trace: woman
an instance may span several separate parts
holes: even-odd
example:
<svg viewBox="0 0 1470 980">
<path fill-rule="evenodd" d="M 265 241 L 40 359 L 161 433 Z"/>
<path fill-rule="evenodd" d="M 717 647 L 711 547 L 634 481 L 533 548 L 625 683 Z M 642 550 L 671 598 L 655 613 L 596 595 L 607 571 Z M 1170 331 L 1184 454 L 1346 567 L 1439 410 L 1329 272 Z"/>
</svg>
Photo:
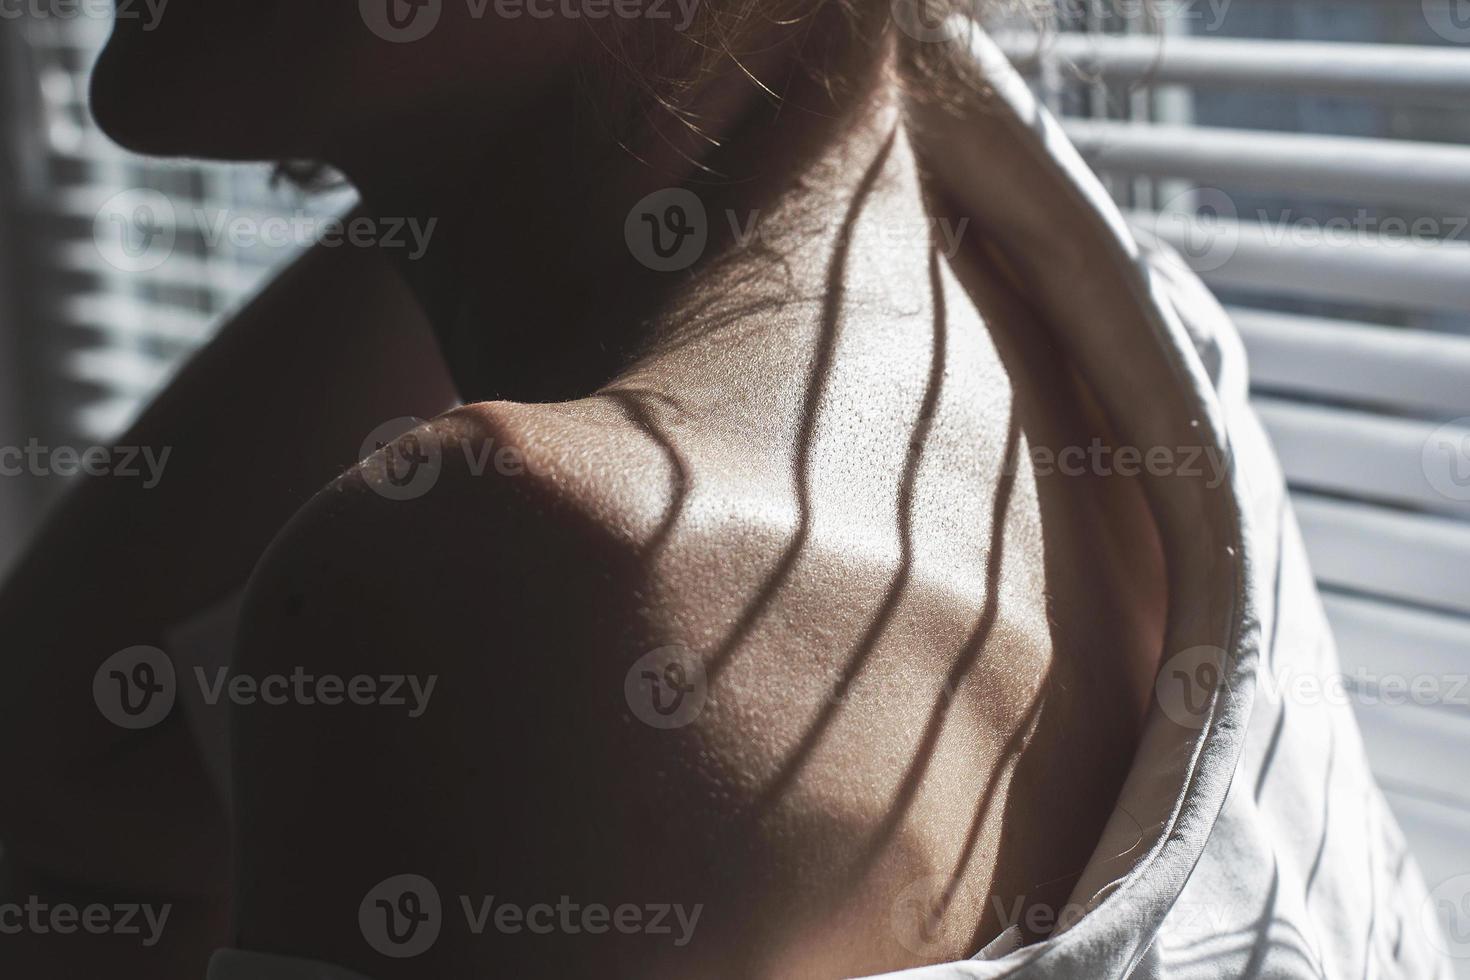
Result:
<svg viewBox="0 0 1470 980">
<path fill-rule="evenodd" d="M 172 469 L 154 492 L 86 484 L 66 502 L 0 599 L 0 625 L 15 644 L 4 747 L 7 896 L 169 908 L 156 939 L 24 930 L 0 950 L 30 976 L 200 976 L 218 977 L 704 976 L 1206 976 L 1433 975 L 1432 935 L 1417 923 L 1422 887 L 1370 779 L 1347 711 L 1252 702 L 1262 660 L 1330 671 L 1333 658 L 1274 466 L 1249 415 L 1229 326 L 1188 273 L 1139 251 L 983 36 L 901 6 L 714 2 L 687 7 L 371 0 L 352 6 L 176 2 L 150 31 L 122 19 L 94 74 L 94 112 L 113 138 L 149 153 L 329 161 L 361 189 L 367 230 L 434 228 L 426 255 L 414 262 L 377 235 L 307 256 L 228 327 L 127 435 L 133 444 L 173 446 Z M 226 783 L 202 735 L 223 703 L 234 718 Z M 363 437 L 401 416 L 429 418 L 346 469 Z M 1349 810 L 1353 824 L 1327 831 L 1322 814 Z"/>
</svg>

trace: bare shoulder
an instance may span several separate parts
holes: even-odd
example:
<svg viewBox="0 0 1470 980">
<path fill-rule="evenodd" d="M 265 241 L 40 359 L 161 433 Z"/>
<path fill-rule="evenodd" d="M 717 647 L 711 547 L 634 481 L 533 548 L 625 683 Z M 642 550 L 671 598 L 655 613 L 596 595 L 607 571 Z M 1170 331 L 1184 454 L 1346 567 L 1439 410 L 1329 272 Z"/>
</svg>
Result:
<svg viewBox="0 0 1470 980">
<path fill-rule="evenodd" d="M 497 403 L 462 408 L 403 432 L 318 492 L 283 529 L 256 568 L 247 591 L 238 656 L 247 667 L 264 672 L 290 670 L 305 662 L 338 674 L 419 669 L 460 672 L 520 661 L 524 672 L 569 663 L 569 652 L 647 645 L 636 609 L 644 575 L 641 543 L 657 521 L 665 486 L 657 451 L 640 444 L 614 405 L 529 406 Z M 539 654 L 554 647 L 566 655 L 549 662 Z M 539 685 L 556 681 L 547 675 L 526 679 Z"/>
<path fill-rule="evenodd" d="M 638 438 L 618 405 L 473 406 L 408 431 L 321 491 L 282 533 L 256 571 L 247 597 L 235 668 L 264 693 L 271 677 L 293 679 L 273 705 L 260 698 L 235 710 L 237 866 L 248 869 L 236 889 L 241 945 L 338 962 L 372 976 L 460 975 L 491 963 L 511 974 L 539 972 L 551 954 L 573 976 L 615 945 L 634 962 L 649 964 L 668 956 L 690 956 L 670 933 L 573 939 L 549 953 L 542 936 L 472 928 L 459 898 L 475 911 L 486 896 L 524 908 L 562 900 L 609 907 L 701 902 L 696 883 L 639 856 L 660 853 L 661 819 L 677 809 L 660 785 L 667 759 L 687 757 L 631 709 L 625 683 L 631 661 L 659 645 L 658 627 L 644 613 L 644 540 L 660 516 L 661 454 Z M 444 912 L 443 931 L 431 950 L 408 961 L 384 953 L 359 927 L 359 907 L 381 884 L 405 873 L 432 883 Z"/>
<path fill-rule="evenodd" d="M 266 594 L 289 578 L 324 588 L 356 569 L 361 583 L 394 594 L 447 585 L 444 578 L 494 573 L 489 581 L 522 581 L 527 568 L 570 557 L 615 563 L 633 553 L 662 496 L 658 454 L 641 445 L 615 410 L 582 405 L 542 406 L 490 403 L 462 408 L 411 428 L 402 426 L 381 440 L 379 449 L 321 489 L 283 529 L 256 570 L 250 590 L 257 613 Z"/>
<path fill-rule="evenodd" d="M 236 667 L 265 689 L 265 678 L 305 675 L 308 698 L 247 705 L 236 713 L 238 862 L 251 871 L 237 889 L 242 944 L 338 962 L 371 976 L 463 975 L 493 962 L 500 973 L 583 975 L 616 960 L 630 977 L 860 975 L 922 961 L 901 933 L 876 928 L 913 882 L 972 861 L 973 805 L 990 771 L 974 764 L 977 744 L 998 751 L 994 710 L 979 725 L 975 694 L 1035 671 L 1029 643 L 955 676 L 971 652 L 975 599 L 921 569 L 902 575 L 837 497 L 853 492 L 850 480 L 821 500 L 831 525 L 804 531 L 780 436 L 742 429 L 743 441 L 722 437 L 720 420 L 688 420 L 654 395 L 625 392 L 557 406 L 473 405 L 403 434 L 319 493 L 278 538 L 250 586 Z M 523 906 L 560 901 L 702 910 L 695 942 L 660 931 L 539 945 L 519 934 L 476 933 L 464 916 L 489 895 Z M 358 905 L 406 873 L 433 884 L 444 908 L 444 932 L 423 958 L 387 959 L 359 930 Z M 945 953 L 961 956 L 982 910 L 973 902 Z M 939 738 L 915 719 L 950 718 Z M 959 678 L 954 708 L 944 705 L 950 675 Z M 329 678 L 335 705 L 318 695 Z"/>
</svg>

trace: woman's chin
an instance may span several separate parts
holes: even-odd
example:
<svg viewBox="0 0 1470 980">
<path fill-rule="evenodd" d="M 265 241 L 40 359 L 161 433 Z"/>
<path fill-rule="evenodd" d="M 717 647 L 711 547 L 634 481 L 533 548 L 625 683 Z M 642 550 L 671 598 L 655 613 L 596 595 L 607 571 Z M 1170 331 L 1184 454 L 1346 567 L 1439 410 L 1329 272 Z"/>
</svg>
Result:
<svg viewBox="0 0 1470 980">
<path fill-rule="evenodd" d="M 202 112 L 184 112 L 181 103 L 188 98 L 180 89 L 187 90 L 187 85 L 169 84 L 170 73 L 160 70 L 162 66 L 124 39 L 113 36 L 100 55 L 91 77 L 89 99 L 92 116 L 103 133 L 126 149 L 150 155 L 205 155 L 200 145 L 202 128 L 210 125 L 209 116 L 220 113 L 218 107 Z"/>
<path fill-rule="evenodd" d="M 163 131 L 173 127 L 168 115 L 144 107 L 147 100 L 139 98 L 124 84 L 119 84 L 115 79 L 116 74 L 110 45 L 100 57 L 91 79 L 89 101 L 92 117 L 103 133 L 125 148 L 142 153 L 166 153 Z"/>
<path fill-rule="evenodd" d="M 102 50 L 92 74 L 89 97 L 92 116 L 104 134 L 124 148 L 140 154 L 230 160 L 263 160 L 305 155 L 280 130 L 289 119 L 286 110 L 296 104 L 289 100 L 268 105 L 273 100 L 258 74 L 234 72 L 217 62 L 206 75 L 192 58 L 172 59 L 140 39 L 115 35 Z"/>
</svg>

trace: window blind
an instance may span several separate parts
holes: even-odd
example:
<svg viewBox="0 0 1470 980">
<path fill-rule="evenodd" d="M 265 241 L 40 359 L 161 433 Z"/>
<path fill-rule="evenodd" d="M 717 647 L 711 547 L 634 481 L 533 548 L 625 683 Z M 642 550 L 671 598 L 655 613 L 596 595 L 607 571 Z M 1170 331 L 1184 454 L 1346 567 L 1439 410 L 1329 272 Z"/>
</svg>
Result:
<svg viewBox="0 0 1470 980">
<path fill-rule="evenodd" d="M 10 140 L 20 158 L 19 218 L 31 256 L 28 265 L 30 370 L 43 379 L 38 430 L 57 440 L 105 440 L 118 434 L 191 352 L 211 336 L 222 318 L 309 243 L 240 242 L 220 230 L 240 218 L 258 223 L 268 217 L 338 213 L 350 203 L 344 193 L 309 198 L 271 185 L 270 167 L 157 161 L 129 154 L 109 142 L 93 125 L 86 105 L 88 72 L 111 26 L 105 19 L 77 18 L 24 18 L 11 42 L 26 65 L 10 82 L 19 87 Z M 129 244 L 118 236 L 148 236 L 165 235 L 171 246 L 164 261 L 117 261 Z M 137 225 L 145 217 L 157 227 Z"/>
</svg>

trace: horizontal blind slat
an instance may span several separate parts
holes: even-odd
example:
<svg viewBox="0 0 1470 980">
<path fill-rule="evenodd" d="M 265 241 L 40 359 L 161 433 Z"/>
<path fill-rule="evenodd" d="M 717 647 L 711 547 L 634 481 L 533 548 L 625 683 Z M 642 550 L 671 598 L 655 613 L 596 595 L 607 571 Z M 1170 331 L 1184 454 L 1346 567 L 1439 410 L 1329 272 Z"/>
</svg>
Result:
<svg viewBox="0 0 1470 980">
<path fill-rule="evenodd" d="M 57 319 L 66 324 L 90 328 L 108 336 L 107 342 L 128 343 L 144 340 L 196 345 L 207 340 L 212 331 L 216 316 L 200 310 L 161 302 L 144 301 L 127 295 L 91 293 L 78 293 L 59 298 L 54 307 Z"/>
<path fill-rule="evenodd" d="M 1423 875 L 1431 889 L 1447 878 L 1463 872 L 1466 860 L 1466 841 L 1470 839 L 1470 812 L 1462 805 L 1427 798 L 1408 787 L 1401 787 L 1394 779 L 1392 773 L 1378 773 L 1385 797 L 1402 830 Z M 1445 921 L 1446 929 L 1452 922 Z"/>
<path fill-rule="evenodd" d="M 146 281 L 150 285 L 210 291 L 213 305 L 223 307 L 255 287 L 262 280 L 259 272 L 237 264 L 210 257 L 184 254 L 176 250 L 167 260 L 147 272 Z M 129 275 L 107 265 L 94 242 L 71 241 L 58 243 L 53 250 L 56 265 L 61 269 L 90 274 L 123 278 Z M 287 261 L 293 254 L 278 249 L 277 261 Z"/>
<path fill-rule="evenodd" d="M 1363 736 L 1371 768 L 1401 786 L 1470 810 L 1470 787 L 1464 777 L 1464 760 L 1470 757 L 1470 716 L 1443 711 L 1414 704 L 1357 703 L 1355 710 Z"/>
<path fill-rule="evenodd" d="M 75 350 L 67 356 L 65 366 L 69 377 L 98 385 L 112 393 L 140 398 L 155 392 L 171 372 L 173 367 L 171 361 L 152 354 L 120 347 Z"/>
<path fill-rule="evenodd" d="M 1470 524 L 1443 517 L 1395 512 L 1365 504 L 1344 502 L 1308 493 L 1295 492 L 1292 497 L 1312 567 L 1320 582 L 1346 590 L 1431 606 L 1462 614 L 1470 611 Z"/>
<path fill-rule="evenodd" d="M 1203 182 L 1294 192 L 1313 197 L 1339 197 L 1356 202 L 1420 203 L 1453 208 L 1463 214 L 1470 205 L 1470 147 L 1442 143 L 1162 125 L 1067 118 L 1063 128 L 1090 165 L 1104 172 L 1178 177 Z"/>
<path fill-rule="evenodd" d="M 1431 422 L 1387 417 L 1364 412 L 1258 397 L 1253 403 L 1270 436 L 1290 485 L 1351 497 L 1383 501 L 1470 518 L 1470 494 L 1463 500 L 1450 499 L 1436 487 L 1453 485 L 1458 461 L 1448 453 L 1438 452 L 1431 442 L 1441 427 Z M 1464 430 L 1466 445 L 1470 445 L 1470 426 Z"/>
<path fill-rule="evenodd" d="M 1045 58 L 1072 64 L 1081 72 L 1108 80 L 1162 84 L 1215 85 L 1237 89 L 1260 89 L 1345 94 L 1384 98 L 1429 98 L 1462 100 L 1470 96 L 1470 49 L 1422 45 L 1190 37 L 1174 35 L 1159 37 L 1064 33 L 1043 39 L 1031 32 L 998 32 L 995 40 L 1023 73 L 1036 73 Z"/>
<path fill-rule="evenodd" d="M 1364 597 L 1326 591 L 1322 597 L 1343 668 L 1349 675 L 1358 670 L 1377 676 L 1397 673 L 1406 676 L 1430 675 L 1446 677 L 1470 672 L 1470 617 L 1461 617 Z"/>
<path fill-rule="evenodd" d="M 1470 337 L 1466 337 L 1237 307 L 1229 311 L 1245 342 L 1253 384 L 1270 390 L 1349 402 L 1364 402 L 1431 413 L 1439 418 L 1470 414 Z"/>
<path fill-rule="evenodd" d="M 1347 232 L 1345 238 L 1330 231 L 1316 231 L 1287 223 L 1275 227 L 1224 217 L 1197 218 L 1186 213 L 1128 212 L 1129 222 L 1146 235 L 1153 235 L 1172 245 L 1209 285 L 1328 300 L 1417 309 L 1470 310 L 1470 242 L 1424 240 Z"/>
</svg>

